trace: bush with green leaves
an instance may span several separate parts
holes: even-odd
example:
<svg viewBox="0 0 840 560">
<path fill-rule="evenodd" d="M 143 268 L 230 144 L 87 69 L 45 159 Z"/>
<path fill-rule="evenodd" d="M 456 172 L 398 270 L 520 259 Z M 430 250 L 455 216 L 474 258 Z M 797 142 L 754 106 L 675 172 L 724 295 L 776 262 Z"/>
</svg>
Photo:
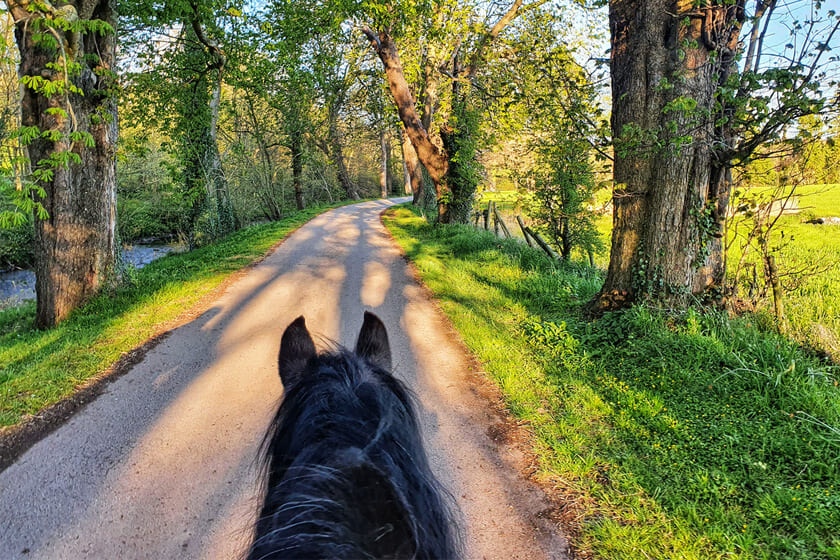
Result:
<svg viewBox="0 0 840 560">
<path fill-rule="evenodd" d="M 34 258 L 33 249 L 33 243 L 34 229 L 31 219 L 27 219 L 22 224 L 11 225 L 7 228 L 0 228 L 0 269 L 19 268 L 27 268 L 31 266 Z"/>
</svg>

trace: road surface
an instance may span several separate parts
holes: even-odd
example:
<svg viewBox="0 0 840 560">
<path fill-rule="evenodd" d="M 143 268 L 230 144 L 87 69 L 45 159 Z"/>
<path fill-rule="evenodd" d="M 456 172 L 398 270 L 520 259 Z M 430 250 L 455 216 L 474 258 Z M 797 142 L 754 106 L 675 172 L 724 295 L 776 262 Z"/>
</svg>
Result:
<svg viewBox="0 0 840 560">
<path fill-rule="evenodd" d="M 566 558 L 566 542 L 540 513 L 549 507 L 539 490 L 527 483 L 509 460 L 510 450 L 489 436 L 500 419 L 475 391 L 471 364 L 444 317 L 419 285 L 380 222 L 379 214 L 393 202 L 376 200 L 323 213 L 293 234 L 270 256 L 238 280 L 198 318 L 175 329 L 126 374 L 109 384 L 104 393 L 0 474 L 0 559 L 239 559 L 251 539 L 251 530 L 258 508 L 256 458 L 260 441 L 283 391 L 276 369 L 276 356 L 282 331 L 296 316 L 305 315 L 309 330 L 352 347 L 366 309 L 377 313 L 389 330 L 396 372 L 417 392 L 426 445 L 433 469 L 457 499 L 462 511 L 467 558 L 514 559 Z"/>
</svg>

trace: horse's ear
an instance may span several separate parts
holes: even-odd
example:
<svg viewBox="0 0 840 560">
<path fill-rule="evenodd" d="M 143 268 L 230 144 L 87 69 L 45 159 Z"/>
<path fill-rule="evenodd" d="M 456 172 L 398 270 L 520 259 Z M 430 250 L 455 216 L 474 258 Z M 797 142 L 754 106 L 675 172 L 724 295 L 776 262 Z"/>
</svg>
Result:
<svg viewBox="0 0 840 560">
<path fill-rule="evenodd" d="M 364 315 L 364 321 L 357 340 L 355 351 L 358 355 L 369 360 L 371 362 L 387 371 L 391 371 L 391 351 L 385 326 L 379 318 L 372 313 L 366 311 Z"/>
<path fill-rule="evenodd" d="M 306 327 L 304 317 L 300 316 L 287 327 L 282 337 L 278 360 L 279 375 L 285 387 L 291 386 L 297 379 L 303 371 L 309 359 L 316 355 L 315 345 Z"/>
</svg>

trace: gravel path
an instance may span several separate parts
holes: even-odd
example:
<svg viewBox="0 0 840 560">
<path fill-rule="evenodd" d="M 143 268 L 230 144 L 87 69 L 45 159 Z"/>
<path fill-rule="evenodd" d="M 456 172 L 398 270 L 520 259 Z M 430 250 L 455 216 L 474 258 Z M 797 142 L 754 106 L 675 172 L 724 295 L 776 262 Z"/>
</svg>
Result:
<svg viewBox="0 0 840 560">
<path fill-rule="evenodd" d="M 238 559 L 247 543 L 258 506 L 255 460 L 259 443 L 283 390 L 276 372 L 276 354 L 284 327 L 302 313 L 311 331 L 351 345 L 367 308 L 380 316 L 389 330 L 397 374 L 416 390 L 421 407 L 421 421 L 433 468 L 457 498 L 463 514 L 468 559 L 518 559 L 567 558 L 566 544 L 541 513 L 550 508 L 541 493 L 520 476 L 521 456 L 498 437 L 502 420 L 480 393 L 477 376 L 447 321 L 427 296 L 380 223 L 379 214 L 392 202 L 378 201 L 344 207 L 319 216 L 295 233 L 262 263 L 241 277 L 201 316 L 173 331 L 128 373 L 108 386 L 105 393 L 47 438 L 38 443 L 0 475 L 0 559 L 150 558 Z"/>
</svg>

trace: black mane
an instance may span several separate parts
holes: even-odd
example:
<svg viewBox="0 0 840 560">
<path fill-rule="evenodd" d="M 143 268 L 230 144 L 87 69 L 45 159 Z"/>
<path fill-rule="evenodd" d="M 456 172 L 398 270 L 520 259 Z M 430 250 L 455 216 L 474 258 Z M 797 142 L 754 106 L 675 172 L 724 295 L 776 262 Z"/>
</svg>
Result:
<svg viewBox="0 0 840 560">
<path fill-rule="evenodd" d="M 364 343 L 362 333 L 355 354 L 346 350 L 317 355 L 306 340 L 295 341 L 293 332 L 288 344 L 285 334 L 282 346 L 301 347 L 306 361 L 296 351 L 285 354 L 281 346 L 280 369 L 287 391 L 263 443 L 266 474 L 265 499 L 248 559 L 277 558 L 457 558 L 460 554 L 446 494 L 431 473 L 423 448 L 412 399 L 404 385 L 381 366 L 390 364 L 390 350 L 385 361 L 374 353 L 381 351 L 375 339 L 372 347 Z M 284 367 L 295 369 L 284 376 Z"/>
</svg>

